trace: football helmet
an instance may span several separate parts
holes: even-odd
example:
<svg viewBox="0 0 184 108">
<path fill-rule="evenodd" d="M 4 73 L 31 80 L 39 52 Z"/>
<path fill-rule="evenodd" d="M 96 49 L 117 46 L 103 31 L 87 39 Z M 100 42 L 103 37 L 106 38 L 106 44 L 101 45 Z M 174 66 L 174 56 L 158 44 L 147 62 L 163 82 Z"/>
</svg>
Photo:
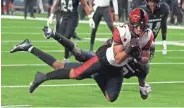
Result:
<svg viewBox="0 0 184 108">
<path fill-rule="evenodd" d="M 148 24 L 148 17 L 147 13 L 142 9 L 140 8 L 136 8 L 130 12 L 129 17 L 129 26 L 130 30 L 133 35 L 134 36 L 138 37 L 143 35 L 141 34 L 149 27 Z M 138 28 L 139 26 L 139 30 L 137 34 L 135 31 L 135 29 Z"/>
</svg>

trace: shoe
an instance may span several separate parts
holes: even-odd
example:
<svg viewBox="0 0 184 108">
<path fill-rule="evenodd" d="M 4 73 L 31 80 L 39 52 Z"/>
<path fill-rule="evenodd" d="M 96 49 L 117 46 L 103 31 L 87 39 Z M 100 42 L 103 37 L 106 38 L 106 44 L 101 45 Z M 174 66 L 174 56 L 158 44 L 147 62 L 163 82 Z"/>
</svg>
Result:
<svg viewBox="0 0 184 108">
<path fill-rule="evenodd" d="M 46 75 L 40 72 L 37 72 L 36 77 L 35 75 L 34 82 L 33 80 L 30 84 L 29 92 L 32 93 L 33 93 L 33 92 L 39 85 L 45 81 L 46 81 Z"/>
<path fill-rule="evenodd" d="M 13 53 L 19 51 L 28 51 L 28 49 L 32 46 L 29 39 L 24 40 L 22 43 L 21 43 L 17 45 L 16 44 L 10 52 L 11 53 Z"/>
<path fill-rule="evenodd" d="M 72 38 L 80 41 L 82 39 L 80 37 L 76 36 L 75 36 Z"/>
<path fill-rule="evenodd" d="M 49 38 L 54 36 L 53 31 L 51 30 L 52 29 L 47 26 L 43 26 L 45 27 L 42 29 L 44 33 L 44 36 L 46 39 L 50 39 Z"/>
<path fill-rule="evenodd" d="M 63 63 L 69 63 L 70 62 L 69 59 L 65 59 L 65 57 L 62 62 Z"/>
</svg>

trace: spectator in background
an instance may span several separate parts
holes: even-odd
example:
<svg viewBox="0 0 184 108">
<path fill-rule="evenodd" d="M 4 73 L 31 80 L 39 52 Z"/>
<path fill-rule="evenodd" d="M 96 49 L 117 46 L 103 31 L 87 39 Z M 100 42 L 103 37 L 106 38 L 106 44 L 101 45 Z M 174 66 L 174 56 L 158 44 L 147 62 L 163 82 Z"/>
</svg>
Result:
<svg viewBox="0 0 184 108">
<path fill-rule="evenodd" d="M 9 5 L 11 13 L 12 16 L 14 13 L 14 0 L 10 0 Z"/>
<path fill-rule="evenodd" d="M 33 0 L 24 0 L 24 17 L 26 20 L 27 16 L 28 9 L 30 13 L 30 17 L 35 18 L 34 13 L 34 3 L 37 1 Z"/>
<path fill-rule="evenodd" d="M 44 13 L 43 4 L 42 0 L 37 0 L 38 10 L 39 13 Z"/>
<path fill-rule="evenodd" d="M 79 4 L 78 9 L 79 14 L 80 18 L 80 20 L 84 20 L 85 19 L 85 15 L 86 15 L 84 8 L 80 5 L 82 4 Z"/>
<path fill-rule="evenodd" d="M 9 15 L 9 2 L 11 1 L 7 0 L 1 0 L 1 14 L 5 14 Z"/>
<path fill-rule="evenodd" d="M 50 15 L 51 8 L 53 4 L 53 0 L 48 0 L 48 18 Z"/>
<path fill-rule="evenodd" d="M 127 21 L 128 19 L 128 0 L 118 0 L 118 4 L 119 14 L 119 20 L 122 21 Z"/>
<path fill-rule="evenodd" d="M 178 0 L 172 0 L 168 1 L 172 4 L 169 5 L 171 5 L 170 9 L 171 7 L 171 16 L 170 23 L 172 24 L 176 24 L 177 25 L 182 23 L 182 15 L 181 10 L 178 4 Z M 175 16 L 177 19 L 177 23 L 175 23 Z"/>
<path fill-rule="evenodd" d="M 131 7 L 133 9 L 140 6 L 141 5 L 142 5 L 146 4 L 146 0 L 132 0 Z"/>
</svg>

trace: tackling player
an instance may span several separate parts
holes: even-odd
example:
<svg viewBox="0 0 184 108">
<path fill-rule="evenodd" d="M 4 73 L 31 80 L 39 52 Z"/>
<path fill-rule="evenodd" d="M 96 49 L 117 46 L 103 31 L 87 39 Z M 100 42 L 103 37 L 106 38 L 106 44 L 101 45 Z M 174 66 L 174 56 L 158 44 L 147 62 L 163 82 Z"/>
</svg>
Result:
<svg viewBox="0 0 184 108">
<path fill-rule="evenodd" d="M 86 62 L 78 67 L 70 69 L 61 67 L 62 68 L 46 74 L 41 73 L 37 73 L 37 74 L 30 88 L 31 93 L 43 82 L 47 80 L 58 79 L 78 78 L 82 79 L 97 73 L 97 76 L 94 77 L 105 96 L 108 100 L 112 102 L 116 100 L 120 92 L 123 80 L 123 76 L 126 78 L 134 76 L 138 76 L 140 84 L 140 92 L 143 99 L 146 99 L 150 90 L 150 86 L 144 83 L 146 82 L 144 81 L 148 71 L 148 69 L 143 66 L 138 64 L 147 64 L 149 56 L 149 49 L 152 42 L 152 34 L 151 30 L 146 28 L 147 20 L 146 13 L 140 9 L 134 9 L 130 14 L 130 21 L 128 25 L 118 26 L 115 30 L 113 36 L 113 43 L 103 45 L 96 53 L 98 55 L 94 55 L 89 56 Z M 31 45 L 30 45 L 29 41 L 26 41 L 16 46 L 10 52 L 23 51 L 28 51 L 32 53 L 51 66 L 58 62 L 54 59 Z M 52 37 L 60 37 L 60 43 L 66 47 L 76 55 L 77 55 L 81 58 L 83 58 L 79 52 L 82 52 L 76 49 L 72 43 L 68 41 L 63 37 L 59 36 L 61 35 L 57 33 Z M 145 54 L 143 57 L 140 57 L 140 51 L 139 46 Z M 51 36 L 49 32 L 45 30 L 46 36 Z M 128 57 L 128 55 L 136 58 L 136 61 L 133 57 Z M 121 49 L 118 48 L 125 48 L 125 50 Z M 121 74 L 123 70 L 124 75 Z M 148 56 L 145 56 L 146 52 Z M 114 59 L 111 58 L 114 57 Z"/>
</svg>

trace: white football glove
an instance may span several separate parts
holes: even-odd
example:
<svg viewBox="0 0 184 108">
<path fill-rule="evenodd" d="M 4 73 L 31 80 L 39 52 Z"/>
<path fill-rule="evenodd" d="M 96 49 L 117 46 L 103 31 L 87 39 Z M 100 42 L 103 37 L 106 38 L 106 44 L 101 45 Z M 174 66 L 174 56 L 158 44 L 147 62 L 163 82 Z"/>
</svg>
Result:
<svg viewBox="0 0 184 108">
<path fill-rule="evenodd" d="M 140 92 L 142 99 L 147 99 L 148 96 L 151 91 L 151 86 L 149 84 L 145 84 L 145 86 L 143 87 L 139 86 Z"/>
<path fill-rule="evenodd" d="M 92 12 L 89 16 L 88 14 L 89 21 L 89 25 L 91 28 L 95 28 L 95 23 L 93 19 L 94 12 Z"/>
<path fill-rule="evenodd" d="M 47 26 L 48 26 L 53 23 L 54 18 L 54 14 L 52 13 L 51 13 L 49 18 L 47 22 Z"/>
<path fill-rule="evenodd" d="M 167 44 L 165 40 L 163 40 L 163 45 L 162 54 L 165 55 L 167 54 Z"/>
</svg>

